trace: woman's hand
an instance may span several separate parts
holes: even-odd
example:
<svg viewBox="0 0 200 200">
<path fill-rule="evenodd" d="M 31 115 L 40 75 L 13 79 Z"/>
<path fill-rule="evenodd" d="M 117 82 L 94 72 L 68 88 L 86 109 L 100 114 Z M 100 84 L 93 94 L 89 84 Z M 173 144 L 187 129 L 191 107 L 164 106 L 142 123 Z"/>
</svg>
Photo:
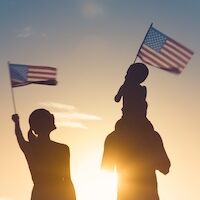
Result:
<svg viewBox="0 0 200 200">
<path fill-rule="evenodd" d="M 17 114 L 13 114 L 12 117 L 12 119 L 14 123 L 18 123 L 19 121 L 19 115 Z"/>
</svg>

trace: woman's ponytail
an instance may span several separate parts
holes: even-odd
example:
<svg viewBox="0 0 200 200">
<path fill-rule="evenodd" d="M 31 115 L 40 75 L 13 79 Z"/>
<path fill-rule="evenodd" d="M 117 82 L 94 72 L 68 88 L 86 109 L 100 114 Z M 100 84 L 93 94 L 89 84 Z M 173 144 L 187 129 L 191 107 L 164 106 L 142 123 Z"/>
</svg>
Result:
<svg viewBox="0 0 200 200">
<path fill-rule="evenodd" d="M 30 143 L 35 143 L 37 139 L 37 137 L 33 132 L 31 129 L 29 129 L 28 134 L 28 139 Z"/>
</svg>

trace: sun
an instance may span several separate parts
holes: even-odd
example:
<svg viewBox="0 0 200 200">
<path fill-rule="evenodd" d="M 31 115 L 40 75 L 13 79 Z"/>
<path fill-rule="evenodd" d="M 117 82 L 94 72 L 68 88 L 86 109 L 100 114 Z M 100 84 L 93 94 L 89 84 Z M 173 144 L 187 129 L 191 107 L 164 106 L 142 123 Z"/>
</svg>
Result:
<svg viewBox="0 0 200 200">
<path fill-rule="evenodd" d="M 76 191 L 77 199 L 82 200 L 116 200 L 117 198 L 117 173 L 115 172 L 111 172 L 100 170 L 98 172 L 92 173 L 92 170 L 89 176 L 88 174 L 82 175 L 82 177 L 81 179 L 79 175 L 79 180 L 77 184 L 76 185 Z"/>
</svg>

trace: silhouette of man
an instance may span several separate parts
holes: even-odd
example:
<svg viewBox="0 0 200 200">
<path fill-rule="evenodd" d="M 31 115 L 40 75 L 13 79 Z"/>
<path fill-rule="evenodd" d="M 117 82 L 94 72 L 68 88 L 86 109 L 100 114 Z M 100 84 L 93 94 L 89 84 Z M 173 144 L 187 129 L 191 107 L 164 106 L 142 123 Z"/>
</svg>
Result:
<svg viewBox="0 0 200 200">
<path fill-rule="evenodd" d="M 102 169 L 114 170 L 116 168 L 118 175 L 118 200 L 159 200 L 157 189 L 157 180 L 155 171 L 158 170 L 165 175 L 169 172 L 170 162 L 163 145 L 161 137 L 154 129 L 150 121 L 146 117 L 147 110 L 146 93 L 147 95 L 146 87 L 140 84 L 147 78 L 149 72 L 147 66 L 141 63 L 136 63 L 130 66 L 125 77 L 124 83 L 120 88 L 115 98 L 116 103 L 120 101 L 121 97 L 123 98 L 122 118 L 115 124 L 115 131 L 108 135 L 105 141 L 102 162 Z"/>
<path fill-rule="evenodd" d="M 164 148 L 162 140 L 159 134 L 155 132 L 154 133 L 150 132 L 149 133 L 144 129 L 140 129 L 133 128 L 132 124 L 128 124 L 121 118 L 116 124 L 115 131 L 108 135 L 105 141 L 104 148 L 102 163 L 102 168 L 108 170 L 113 170 L 116 168 L 118 175 L 118 200 L 159 200 L 157 189 L 157 183 L 155 171 L 158 170 L 165 175 L 169 172 L 170 162 Z"/>
<path fill-rule="evenodd" d="M 31 113 L 29 119 L 30 129 L 28 135 L 29 141 L 25 140 L 21 131 L 19 120 L 19 115 L 15 114 L 11 117 L 15 124 L 15 133 L 20 147 L 26 157 L 31 174 L 32 178 L 34 184 L 32 192 L 31 200 L 76 200 L 75 193 L 70 174 L 70 157 L 69 146 L 55 142 L 50 140 L 50 133 L 56 128 L 54 122 L 54 116 L 48 111 L 44 109 L 37 109 Z"/>
</svg>

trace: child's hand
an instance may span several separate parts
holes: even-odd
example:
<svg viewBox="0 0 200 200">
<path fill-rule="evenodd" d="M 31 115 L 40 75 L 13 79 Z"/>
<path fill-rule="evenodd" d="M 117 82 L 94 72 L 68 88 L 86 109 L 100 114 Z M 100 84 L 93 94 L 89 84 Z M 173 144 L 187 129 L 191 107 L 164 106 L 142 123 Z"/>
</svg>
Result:
<svg viewBox="0 0 200 200">
<path fill-rule="evenodd" d="M 117 94 L 114 99 L 116 101 L 114 102 L 119 102 L 121 99 L 121 95 Z"/>
<path fill-rule="evenodd" d="M 17 114 L 13 114 L 12 116 L 12 120 L 16 123 L 20 122 L 19 121 L 19 115 Z"/>
</svg>

